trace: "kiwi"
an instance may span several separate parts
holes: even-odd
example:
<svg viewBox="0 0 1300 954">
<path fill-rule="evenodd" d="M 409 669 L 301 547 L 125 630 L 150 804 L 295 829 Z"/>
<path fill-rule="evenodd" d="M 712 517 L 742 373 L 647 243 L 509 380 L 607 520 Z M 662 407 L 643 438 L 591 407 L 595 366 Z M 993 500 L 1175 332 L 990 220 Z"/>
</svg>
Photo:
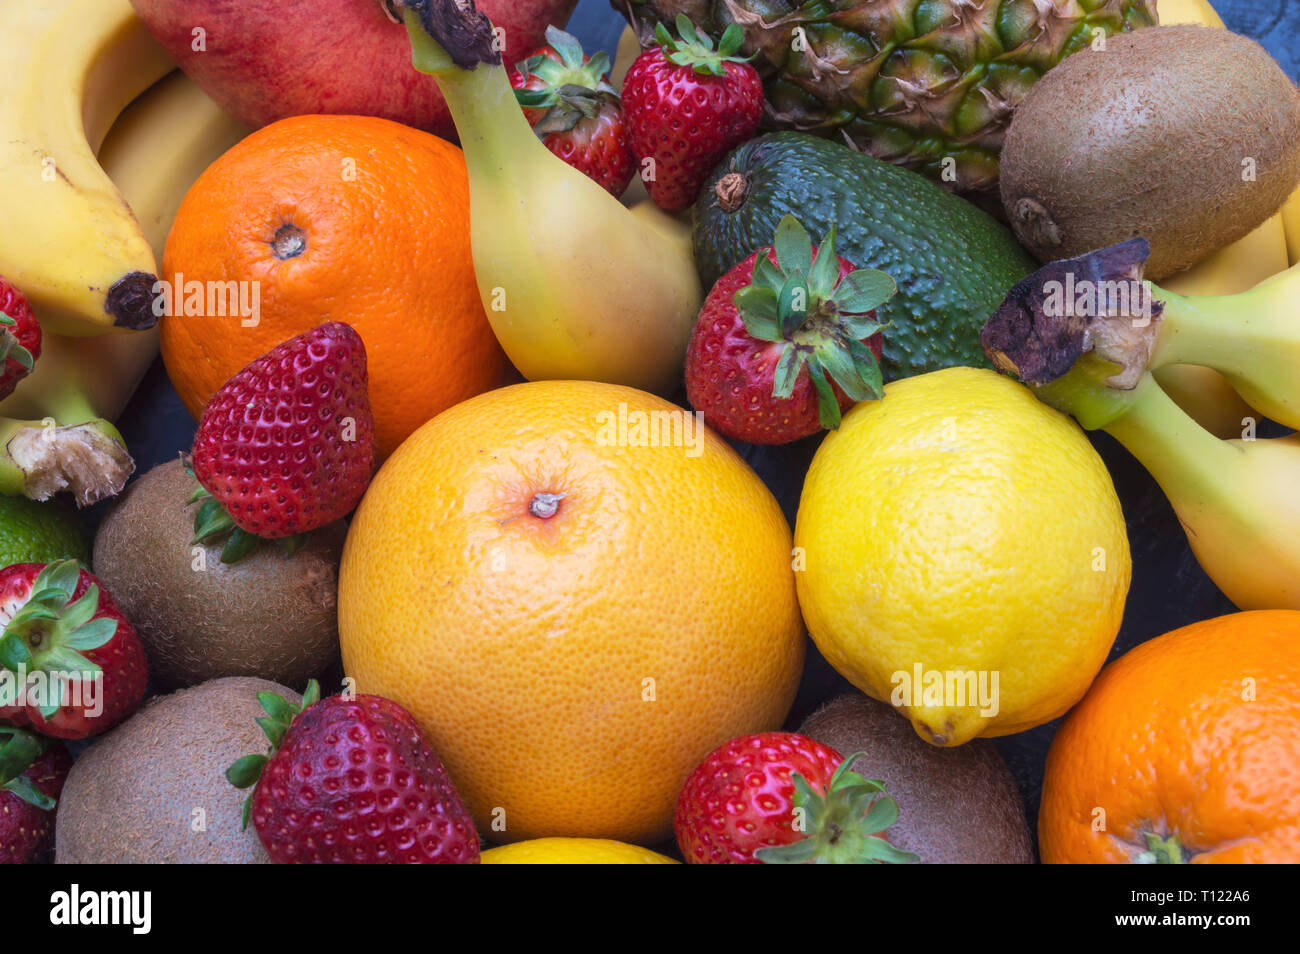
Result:
<svg viewBox="0 0 1300 954">
<path fill-rule="evenodd" d="M 1300 90 L 1258 43 L 1223 29 L 1199 26 L 1165 26 L 1107 37 L 1104 49 L 1085 49 L 1066 58 L 1035 84 L 1015 112 L 999 161 L 1002 202 L 1018 239 L 1042 261 L 1060 260 L 1141 235 L 1152 246 L 1145 276 L 1157 280 L 1182 270 L 1247 234 L 1275 214 L 1300 181 Z"/>
<path fill-rule="evenodd" d="M 312 532 L 305 547 L 288 557 L 276 543 L 264 542 L 249 556 L 232 565 L 220 562 L 220 544 L 196 548 L 193 539 L 195 505 L 186 505 L 197 485 L 177 459 L 154 468 L 127 489 L 101 524 L 94 542 L 92 566 L 143 640 L 155 682 L 168 689 L 231 675 L 258 676 L 297 686 L 323 671 L 338 656 L 337 609 L 337 570 L 347 529 L 342 521 Z"/>
<path fill-rule="evenodd" d="M 909 723 L 889 706 L 858 694 L 847 694 L 831 700 L 806 719 L 798 732 L 848 755 L 864 752 L 852 767 L 861 774 L 882 781 L 899 806 L 899 819 L 887 830 L 890 842 L 919 856 L 922 863 L 1033 863 L 1032 843 L 1021 800 L 1010 771 L 992 744 L 979 739 L 954 748 L 938 748 L 921 740 Z"/>
<path fill-rule="evenodd" d="M 151 863 L 270 863 L 253 827 L 241 829 L 242 803 L 247 795 L 227 782 L 224 771 L 240 756 L 267 751 L 270 744 L 255 720 L 265 714 L 256 698 L 260 691 L 274 692 L 293 702 L 301 702 L 299 694 L 267 680 L 240 677 L 219 679 L 153 699 L 127 721 L 91 745 L 74 763 L 58 803 L 55 831 L 55 859 L 58 864 Z"/>
</svg>

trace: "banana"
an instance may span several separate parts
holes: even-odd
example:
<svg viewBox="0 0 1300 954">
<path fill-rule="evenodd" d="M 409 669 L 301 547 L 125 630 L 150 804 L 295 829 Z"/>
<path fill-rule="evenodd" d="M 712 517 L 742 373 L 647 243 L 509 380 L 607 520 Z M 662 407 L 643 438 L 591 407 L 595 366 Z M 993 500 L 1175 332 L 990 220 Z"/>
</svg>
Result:
<svg viewBox="0 0 1300 954">
<path fill-rule="evenodd" d="M 435 76 L 457 126 L 470 176 L 471 234 L 475 271 L 483 303 L 500 343 L 519 371 L 529 379 L 568 378 L 606 381 L 663 393 L 680 386 L 683 360 L 702 297 L 689 242 L 682 243 L 679 223 L 630 211 L 591 180 L 550 153 L 531 130 L 513 95 L 488 20 L 469 5 L 450 0 L 403 0 L 416 68 Z M 444 50 L 424 26 L 449 39 Z"/>
<path fill-rule="evenodd" d="M 1159 21 L 1161 25 L 1196 24 L 1223 28 L 1225 24 L 1207 0 L 1159 0 L 1158 5 Z"/>
<path fill-rule="evenodd" d="M 117 418 L 158 353 L 158 331 L 152 330 L 88 339 L 45 334 L 41 356 L 32 374 L 21 382 L 13 395 L 0 402 L 0 464 L 0 493 L 38 495 L 68 488 L 81 504 L 116 493 L 131 471 L 130 458 L 122 459 L 112 441 L 121 446 L 121 435 L 103 420 Z M 99 160 L 136 215 L 155 257 L 160 260 L 170 225 L 185 193 L 206 167 L 250 131 L 227 115 L 184 74 L 176 70 L 132 103 L 113 126 L 99 152 Z M 45 443 L 30 443 L 32 430 L 40 434 Z M 32 460 L 31 448 L 47 452 Z M 11 446 L 14 436 L 19 438 L 16 457 Z"/>
<path fill-rule="evenodd" d="M 1189 270 L 1165 280 L 1163 287 L 1166 291 L 1186 296 L 1224 296 L 1244 291 L 1288 267 L 1282 218 L 1274 216 L 1248 235 L 1215 253 Z M 1156 379 L 1168 396 L 1215 436 L 1226 439 L 1241 434 L 1244 420 L 1257 418 L 1258 414 L 1221 374 L 1209 368 L 1190 364 L 1164 363 L 1155 373 Z"/>
<path fill-rule="evenodd" d="M 1292 265 L 1300 264 L 1300 188 L 1288 200 L 1284 205 L 1281 214 L 1284 224 L 1289 260 Z"/>
<path fill-rule="evenodd" d="M 1164 393 L 1147 374 L 1129 398 L 1130 409 L 1107 425 L 1104 429 L 1128 448 L 1159 483 L 1183 525 L 1191 548 L 1204 571 L 1239 609 L 1300 609 L 1300 496 L 1294 491 L 1300 478 L 1300 435 L 1271 439 L 1222 441 L 1201 428 Z"/>
<path fill-rule="evenodd" d="M 1201 426 L 1163 391 L 1150 370 L 1173 364 L 1195 364 L 1216 369 L 1256 408 L 1290 427 L 1300 426 L 1300 317 L 1300 264 L 1269 278 L 1244 293 L 1220 296 L 1183 296 L 1140 281 L 1148 247 L 1144 239 L 1135 239 L 1073 259 L 1045 266 L 1016 287 L 985 325 L 980 341 L 998 368 L 1016 373 L 1048 404 L 1075 417 L 1086 429 L 1104 429 L 1123 444 L 1157 480 L 1176 511 L 1202 568 L 1240 609 L 1300 608 L 1300 440 L 1300 435 L 1259 440 L 1249 429 L 1233 440 L 1220 440 Z M 1093 286 L 1145 288 L 1159 308 L 1132 309 L 1132 290 L 1125 305 L 1099 305 L 1087 314 L 1066 314 L 1056 298 L 1063 275 L 1085 275 Z"/>
<path fill-rule="evenodd" d="M 175 67 L 173 60 L 150 35 L 127 0 L 5 0 L 0 3 L 0 61 L 3 65 L 0 99 L 0 272 L 26 293 L 46 333 L 83 337 L 150 327 L 157 322 L 151 307 L 156 262 L 150 245 L 127 203 L 98 162 L 96 150 L 123 107 Z"/>
</svg>

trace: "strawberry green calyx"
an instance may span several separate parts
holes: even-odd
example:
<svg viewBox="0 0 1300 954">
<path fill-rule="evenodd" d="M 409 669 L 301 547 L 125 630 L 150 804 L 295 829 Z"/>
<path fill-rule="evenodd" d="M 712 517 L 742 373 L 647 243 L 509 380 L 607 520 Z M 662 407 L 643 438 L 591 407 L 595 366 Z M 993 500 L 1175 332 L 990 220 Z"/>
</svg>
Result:
<svg viewBox="0 0 1300 954">
<path fill-rule="evenodd" d="M 883 782 L 866 778 L 852 770 L 852 764 L 865 753 L 858 752 L 846 758 L 833 775 L 824 797 L 815 792 L 799 772 L 791 775 L 795 786 L 794 807 L 796 820 L 802 819 L 805 838 L 791 844 L 759 849 L 754 856 L 766 864 L 838 863 L 843 864 L 910 863 L 920 860 L 918 856 L 894 847 L 881 834 L 897 820 L 899 812 L 896 801 L 886 793 Z"/>
<path fill-rule="evenodd" d="M 881 398 L 883 391 L 881 369 L 866 342 L 885 327 L 874 320 L 873 310 L 894 295 L 897 286 L 889 275 L 874 269 L 857 269 L 840 278 L 841 266 L 834 247 L 835 233 L 833 226 L 815 255 L 807 231 L 789 214 L 779 222 L 774 244 L 775 265 L 765 250 L 758 254 L 751 285 L 739 290 L 733 300 L 749 335 L 759 340 L 784 343 L 775 374 L 773 396 L 779 399 L 790 398 L 800 371 L 806 366 L 817 394 L 820 423 L 829 430 L 838 427 L 842 416 L 830 379 L 854 402 Z"/>
<path fill-rule="evenodd" d="M 299 704 L 292 703 L 276 693 L 268 691 L 258 692 L 258 700 L 267 715 L 256 720 L 272 745 L 267 755 L 255 754 L 241 757 L 226 770 L 226 778 L 233 785 L 241 790 L 255 786 L 264 768 L 283 742 L 285 735 L 296 717 L 319 701 L 321 696 L 319 682 L 310 680 Z M 252 793 L 243 803 L 242 828 L 246 829 L 250 818 Z"/>
<path fill-rule="evenodd" d="M 675 20 L 679 38 L 675 40 L 661 22 L 655 26 L 655 38 L 666 59 L 675 65 L 693 69 L 697 74 L 721 77 L 726 76 L 726 63 L 746 63 L 753 57 L 740 57 L 735 55 L 742 45 L 744 37 L 743 29 L 737 24 L 730 24 L 718 41 L 718 48 L 714 49 L 712 40 L 706 35 L 699 34 L 690 18 L 683 14 L 678 14 Z"/>
<path fill-rule="evenodd" d="M 17 324 L 15 319 L 0 310 L 0 371 L 8 359 L 13 359 L 30 372 L 34 366 L 34 358 L 30 351 L 20 343 L 8 328 Z"/>
<path fill-rule="evenodd" d="M 38 758 L 46 752 L 51 744 L 50 740 L 30 731 L 8 726 L 0 726 L 0 790 L 12 792 L 24 801 L 44 811 L 51 811 L 55 806 L 55 800 L 38 789 L 24 774 Z"/>
<path fill-rule="evenodd" d="M 194 521 L 194 536 L 191 542 L 195 544 L 207 544 L 224 536 L 226 539 L 220 555 L 221 562 L 228 564 L 237 563 L 252 553 L 264 539 L 237 526 L 226 508 L 205 488 L 200 485 L 195 490 L 187 502 L 186 507 L 199 502 Z M 305 545 L 309 537 L 306 532 L 278 538 L 274 540 L 284 551 L 287 556 L 291 556 Z M 194 477 L 192 462 L 187 456 L 182 455 L 183 467 L 190 476 Z"/>
<path fill-rule="evenodd" d="M 602 51 L 597 53 L 585 62 L 582 47 L 576 38 L 554 26 L 547 26 L 546 37 L 548 44 L 561 58 L 560 62 L 544 54 L 537 54 L 517 64 L 516 68 L 526 80 L 534 76 L 546 85 L 543 89 L 515 89 L 515 97 L 522 107 L 530 109 L 545 109 L 547 114 L 533 126 L 539 136 L 571 130 L 584 118 L 594 118 L 607 103 L 617 102 L 617 91 L 605 80 L 611 67 L 608 55 Z"/>
<path fill-rule="evenodd" d="M 34 581 L 29 601 L 15 613 L 0 635 L 0 666 L 13 672 L 74 674 L 83 679 L 94 678 L 102 669 L 82 653 L 97 649 L 111 641 L 117 632 L 118 621 L 108 618 L 93 619 L 99 607 L 99 588 L 92 583 L 80 598 L 73 602 L 73 595 L 78 585 L 81 567 L 75 560 L 64 560 L 46 565 Z M 41 715 L 48 720 L 58 712 L 60 707 L 54 700 L 59 694 L 52 691 L 40 708 Z"/>
</svg>

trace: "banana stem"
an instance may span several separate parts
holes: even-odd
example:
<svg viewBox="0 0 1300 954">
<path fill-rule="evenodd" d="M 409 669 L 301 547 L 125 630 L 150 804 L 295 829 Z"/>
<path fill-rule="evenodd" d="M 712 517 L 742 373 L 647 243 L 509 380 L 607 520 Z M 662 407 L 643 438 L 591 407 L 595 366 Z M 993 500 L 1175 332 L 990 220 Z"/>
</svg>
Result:
<svg viewBox="0 0 1300 954">
<path fill-rule="evenodd" d="M 471 68 L 459 67 L 428 31 L 416 10 L 406 7 L 403 15 L 412 45 L 412 62 L 416 69 L 434 75 L 453 118 L 472 179 L 494 180 L 525 174 L 530 155 L 539 151 L 552 158 L 531 128 L 519 105 L 499 58 L 479 62 Z M 426 7 L 430 16 L 438 14 L 438 0 L 429 0 Z M 491 35 L 490 25 L 485 18 L 477 23 L 477 29 Z"/>
<path fill-rule="evenodd" d="M 1152 292 L 1164 303 L 1164 322 L 1149 363 L 1151 369 L 1180 364 L 1205 366 L 1222 373 L 1248 404 L 1275 420 L 1292 427 L 1300 427 L 1300 266 L 1296 266 L 1241 294 L 1222 296 L 1182 296 L 1151 286 Z"/>
<path fill-rule="evenodd" d="M 111 423 L 98 418 L 62 426 L 54 417 L 37 421 L 0 418 L 0 494 L 45 500 L 62 491 L 71 492 L 78 506 L 85 506 L 118 493 L 134 469 L 134 463 L 126 449 L 120 433 Z"/>
<path fill-rule="evenodd" d="M 1224 296 L 1183 296 L 1140 280 L 1149 249 L 1145 239 L 1135 239 L 1081 256 L 1046 265 L 1016 285 L 983 328 L 980 342 L 999 369 L 1016 372 L 1026 383 L 1039 387 L 1058 381 L 1086 355 L 1103 361 L 1112 369 L 1104 384 L 1116 392 L 1133 388 L 1147 372 L 1170 365 L 1197 365 L 1220 371 L 1250 406 L 1284 425 L 1300 427 L 1300 265 L 1265 281 L 1247 292 Z M 1093 401 L 1091 412 L 1101 410 Z"/>
<path fill-rule="evenodd" d="M 1149 374 L 1129 394 L 1126 412 L 1113 418 L 1103 429 L 1128 449 L 1156 480 L 1169 499 L 1183 504 L 1219 506 L 1235 494 L 1232 475 L 1243 451 L 1239 446 L 1221 440 L 1205 430 L 1167 395 Z"/>
</svg>

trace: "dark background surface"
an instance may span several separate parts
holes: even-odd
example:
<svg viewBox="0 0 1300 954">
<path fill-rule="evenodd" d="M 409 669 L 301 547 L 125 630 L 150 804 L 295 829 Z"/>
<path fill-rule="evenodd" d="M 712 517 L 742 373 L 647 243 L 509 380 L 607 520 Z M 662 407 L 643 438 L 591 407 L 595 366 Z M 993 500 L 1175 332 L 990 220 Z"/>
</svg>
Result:
<svg viewBox="0 0 1300 954">
<path fill-rule="evenodd" d="M 1109 468 L 1124 507 L 1132 550 L 1133 576 L 1122 627 L 1111 654 L 1112 660 L 1143 641 L 1183 625 L 1235 610 L 1201 571 L 1186 543 L 1183 532 L 1159 488 L 1127 452 L 1105 434 L 1093 434 L 1094 442 Z M 160 363 L 156 363 L 119 423 L 141 473 L 189 448 L 195 425 L 171 387 Z M 1294 79 L 1300 77 L 1300 0 L 1219 0 L 1213 4 L 1229 28 L 1260 40 Z M 820 438 L 812 438 L 780 449 L 736 445 L 781 502 L 792 526 L 804 473 Z M 1045 755 L 1057 722 L 995 741 L 1021 788 L 1031 826 L 1035 823 Z M 612 55 L 624 23 L 605 0 L 581 0 L 568 28 L 580 38 L 589 52 L 602 47 Z M 820 702 L 851 687 L 823 661 L 812 645 L 802 687 L 787 727 L 795 728 Z M 108 504 L 93 509 L 88 516 L 93 523 Z"/>
</svg>

